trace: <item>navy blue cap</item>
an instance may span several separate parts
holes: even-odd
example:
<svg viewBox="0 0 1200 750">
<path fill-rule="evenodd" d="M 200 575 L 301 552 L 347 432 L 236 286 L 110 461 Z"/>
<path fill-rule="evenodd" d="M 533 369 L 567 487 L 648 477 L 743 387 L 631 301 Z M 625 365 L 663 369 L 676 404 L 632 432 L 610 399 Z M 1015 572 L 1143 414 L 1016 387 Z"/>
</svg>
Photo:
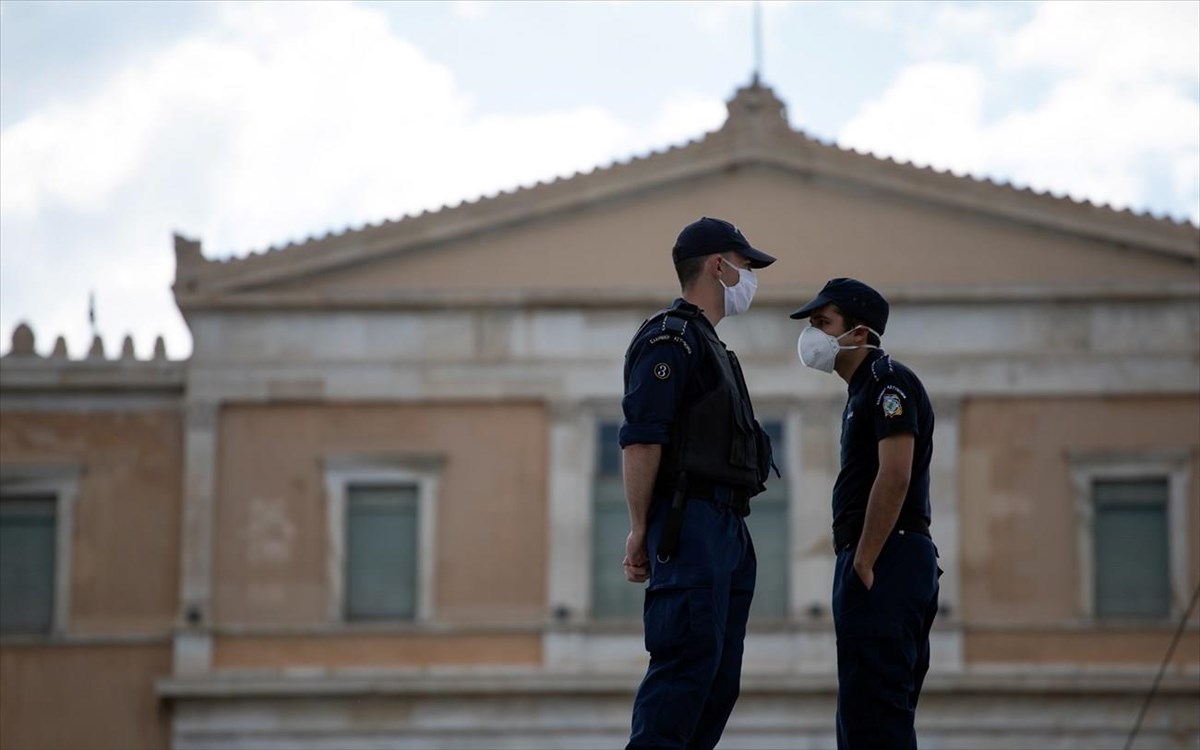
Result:
<svg viewBox="0 0 1200 750">
<path fill-rule="evenodd" d="M 828 304 L 834 304 L 845 314 L 868 326 L 881 336 L 884 332 L 889 314 L 889 305 L 885 298 L 869 285 L 852 278 L 839 277 L 829 280 L 815 298 L 789 316 L 793 319 L 801 319 L 809 317 L 814 311 Z"/>
<path fill-rule="evenodd" d="M 672 259 L 676 264 L 685 259 L 728 252 L 737 252 L 749 259 L 751 268 L 763 268 L 775 262 L 776 258 L 751 246 L 737 227 L 728 221 L 707 217 L 703 217 L 688 225 L 680 232 L 672 251 Z"/>
</svg>

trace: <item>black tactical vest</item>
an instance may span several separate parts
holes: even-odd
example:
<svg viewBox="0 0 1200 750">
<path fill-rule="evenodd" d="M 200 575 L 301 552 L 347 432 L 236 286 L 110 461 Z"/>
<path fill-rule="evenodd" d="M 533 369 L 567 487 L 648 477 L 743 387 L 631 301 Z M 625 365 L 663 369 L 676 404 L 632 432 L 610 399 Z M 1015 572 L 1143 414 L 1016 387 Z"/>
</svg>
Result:
<svg viewBox="0 0 1200 750">
<path fill-rule="evenodd" d="M 699 395 L 687 387 L 671 428 L 670 444 L 665 446 L 656 483 L 656 494 L 669 494 L 683 473 L 690 482 L 695 479 L 742 488 L 750 497 L 761 492 L 772 464 L 770 439 L 755 419 L 753 409 L 742 371 L 736 355 L 725 347 L 710 325 L 696 325 L 702 341 L 691 377 L 702 368 L 719 373 L 718 386 Z M 691 323 L 701 315 L 697 308 L 669 308 L 654 314 L 643 326 L 663 321 L 665 330 L 683 331 L 680 322 Z"/>
</svg>

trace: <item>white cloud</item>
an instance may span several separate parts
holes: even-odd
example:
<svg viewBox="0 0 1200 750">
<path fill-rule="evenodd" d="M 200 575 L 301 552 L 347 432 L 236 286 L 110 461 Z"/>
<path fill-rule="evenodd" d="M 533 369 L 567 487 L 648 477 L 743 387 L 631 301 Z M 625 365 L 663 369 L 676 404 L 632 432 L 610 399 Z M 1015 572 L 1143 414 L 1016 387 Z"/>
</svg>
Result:
<svg viewBox="0 0 1200 750">
<path fill-rule="evenodd" d="M 910 14 L 906 20 L 905 48 L 911 56 L 919 60 L 936 59 L 958 53 L 987 51 L 1003 37 L 998 33 L 1003 27 L 1006 19 L 996 5 L 938 3 L 922 14 Z"/>
<path fill-rule="evenodd" d="M 838 137 L 843 145 L 945 169 L 995 175 L 1042 191 L 1064 192 L 1077 199 L 1108 203 L 1120 207 L 1145 205 L 1153 188 L 1146 176 L 1160 172 L 1158 189 L 1173 191 L 1173 212 L 1200 221 L 1197 176 L 1200 171 L 1200 106 L 1195 93 L 1195 79 L 1200 70 L 1197 53 L 1198 5 L 1139 3 L 1121 8 L 1120 4 L 1043 3 L 1029 22 L 1007 34 L 998 34 L 990 48 L 995 58 L 978 64 L 920 63 L 902 69 L 887 92 L 867 103 L 844 127 Z M 989 63 L 1001 69 L 1056 76 L 1056 82 L 1031 106 L 985 121 L 984 105 L 993 94 L 984 67 Z M 927 32 L 937 38 L 977 26 L 952 13 L 938 15 L 941 21 Z"/>
<path fill-rule="evenodd" d="M 186 328 L 170 298 L 172 229 L 202 237 L 208 255 L 241 251 L 401 215 L 594 167 L 622 156 L 694 137 L 721 124 L 723 103 L 693 96 L 670 98 L 649 123 L 626 123 L 597 106 L 524 115 L 479 116 L 448 70 L 393 34 L 383 13 L 356 5 L 303 3 L 279 14 L 266 4 L 222 5 L 220 25 L 167 48 L 153 63 L 122 72 L 88 98 L 34 114 L 0 132 L 1 331 L 8 332 L 22 318 L 34 316 L 41 350 L 49 348 L 53 334 L 66 333 L 74 356 L 87 350 L 86 290 L 96 287 L 100 320 L 110 355 L 118 350 L 121 336 L 131 330 L 144 357 L 156 333 L 165 333 L 173 357 L 190 350 Z"/>
<path fill-rule="evenodd" d="M 720 128 L 724 122 L 727 112 L 725 103 L 719 99 L 692 94 L 681 94 L 664 101 L 655 119 L 647 130 L 647 137 L 643 139 L 643 147 L 651 148 L 677 144 Z"/>
<path fill-rule="evenodd" d="M 487 17 L 490 11 L 489 3 L 482 0 L 454 0 L 451 4 L 452 12 L 456 17 L 471 21 L 481 20 Z"/>
<path fill-rule="evenodd" d="M 1097 2 L 1089 3 L 1043 2 L 1030 22 L 1018 31 L 1004 47 L 1001 63 L 1011 66 L 1036 66 L 1123 81 L 1141 81 L 1150 76 L 1177 77 L 1194 85 L 1200 72 L 1200 2 L 1154 2 L 1138 0 L 1134 2 Z"/>
<path fill-rule="evenodd" d="M 702 31 L 715 35 L 737 35 L 744 33 L 749 40 L 753 33 L 753 22 L 754 4 L 743 0 L 700 0 L 689 4 L 695 9 L 694 19 L 697 25 Z M 796 4 L 797 0 L 767 0 L 761 4 L 764 33 L 769 32 L 771 25 L 770 19 Z"/>
<path fill-rule="evenodd" d="M 984 147 L 980 130 L 984 82 L 982 74 L 972 66 L 952 64 L 922 63 L 904 69 L 890 89 L 880 98 L 867 103 L 843 128 L 838 139 L 841 145 L 865 150 L 942 169 L 972 170 L 981 168 L 985 164 Z"/>
<path fill-rule="evenodd" d="M 988 129 L 992 164 L 1037 188 L 1065 190 L 1078 199 L 1090 199 L 1123 207 L 1142 203 L 1150 186 L 1141 181 L 1149 160 L 1176 161 L 1196 155 L 1200 123 L 1200 106 L 1168 87 L 1151 85 L 1123 88 L 1090 77 L 1070 80 L 1058 85 L 1037 109 L 1007 116 Z"/>
</svg>

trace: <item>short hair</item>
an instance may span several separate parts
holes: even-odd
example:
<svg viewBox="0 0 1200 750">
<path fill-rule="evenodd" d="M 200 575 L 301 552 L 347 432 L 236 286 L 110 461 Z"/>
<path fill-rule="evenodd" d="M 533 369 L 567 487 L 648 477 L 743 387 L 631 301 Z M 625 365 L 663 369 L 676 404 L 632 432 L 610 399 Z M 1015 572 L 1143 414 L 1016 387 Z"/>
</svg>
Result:
<svg viewBox="0 0 1200 750">
<path fill-rule="evenodd" d="M 680 282 L 681 289 L 685 289 L 700 276 L 704 263 L 709 255 L 686 258 L 675 263 L 675 270 Z"/>
<path fill-rule="evenodd" d="M 852 315 L 846 313 L 838 306 L 835 303 L 833 306 L 842 317 L 846 328 L 846 332 L 852 331 L 857 327 L 867 325 Z M 868 327 L 868 331 L 867 344 L 874 346 L 881 346 L 880 338 Z"/>
</svg>

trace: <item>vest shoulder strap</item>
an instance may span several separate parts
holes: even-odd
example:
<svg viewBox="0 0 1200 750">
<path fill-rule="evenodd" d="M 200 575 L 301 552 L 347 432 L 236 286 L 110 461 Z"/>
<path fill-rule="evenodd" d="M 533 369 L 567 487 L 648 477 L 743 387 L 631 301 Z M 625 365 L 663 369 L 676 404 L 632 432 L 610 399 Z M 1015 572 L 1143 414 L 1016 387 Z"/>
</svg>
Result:
<svg viewBox="0 0 1200 750">
<path fill-rule="evenodd" d="M 644 320 L 638 331 L 639 334 L 648 327 L 657 325 L 662 332 L 683 335 L 689 325 L 699 314 L 698 310 L 691 310 L 676 308 L 666 308 L 660 310 Z"/>
</svg>

